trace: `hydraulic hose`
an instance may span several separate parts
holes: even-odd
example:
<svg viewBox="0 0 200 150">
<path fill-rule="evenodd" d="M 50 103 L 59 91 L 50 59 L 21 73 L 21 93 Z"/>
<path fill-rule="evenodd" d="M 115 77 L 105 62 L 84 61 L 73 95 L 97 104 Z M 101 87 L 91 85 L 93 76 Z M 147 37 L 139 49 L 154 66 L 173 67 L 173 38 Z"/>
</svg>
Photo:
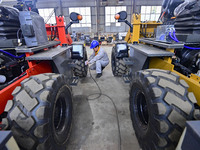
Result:
<svg viewBox="0 0 200 150">
<path fill-rule="evenodd" d="M 114 100 L 109 96 L 105 94 L 103 94 L 99 85 L 92 75 L 91 72 L 90 68 L 88 66 L 89 70 L 90 78 L 92 79 L 98 88 L 99 92 L 100 93 L 97 93 L 91 94 L 87 96 L 87 100 L 94 100 L 100 98 L 101 96 L 105 96 L 106 97 L 111 101 L 113 105 L 115 110 L 117 123 L 118 131 L 118 137 L 119 135 L 118 140 L 119 140 L 118 143 L 119 141 L 118 145 L 118 149 L 121 150 L 121 145 L 122 147 L 121 142 L 121 133 L 119 119 L 118 115 L 118 111 L 115 102 L 114 104 Z M 97 95 L 95 98 L 90 98 L 88 97 L 94 96 Z"/>
<path fill-rule="evenodd" d="M 169 34 L 169 35 L 171 39 L 178 43 L 180 41 L 177 40 L 173 37 L 172 36 L 170 31 Z"/>
<path fill-rule="evenodd" d="M 10 53 L 0 49 L 0 53 L 1 52 L 10 56 L 14 58 L 19 59 L 25 56 L 25 54 L 18 56 L 16 56 Z"/>
<path fill-rule="evenodd" d="M 200 48 L 191 47 L 187 46 L 184 46 L 185 48 L 193 50 L 200 50 Z"/>
<path fill-rule="evenodd" d="M 171 39 L 178 43 L 180 42 L 177 38 L 175 34 L 175 31 L 173 31 L 173 38 L 170 31 L 169 34 L 169 35 Z M 200 50 L 200 48 L 193 47 L 185 46 L 184 44 L 184 48 L 186 48 L 192 50 Z"/>
</svg>

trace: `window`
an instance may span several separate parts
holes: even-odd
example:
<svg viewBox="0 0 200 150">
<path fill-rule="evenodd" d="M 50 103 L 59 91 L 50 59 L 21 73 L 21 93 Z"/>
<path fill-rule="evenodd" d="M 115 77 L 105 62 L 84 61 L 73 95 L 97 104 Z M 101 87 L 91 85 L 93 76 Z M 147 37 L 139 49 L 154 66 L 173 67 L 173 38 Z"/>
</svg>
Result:
<svg viewBox="0 0 200 150">
<path fill-rule="evenodd" d="M 80 22 L 81 23 L 76 24 L 72 24 L 72 27 L 91 27 L 91 18 L 90 7 L 77 7 L 73 8 L 69 8 L 69 13 L 74 12 L 81 14 L 83 18 Z"/>
<path fill-rule="evenodd" d="M 142 6 L 141 9 L 141 21 L 158 21 L 159 15 L 160 17 L 161 10 L 161 6 Z"/>
<path fill-rule="evenodd" d="M 75 45 L 74 43 L 73 48 L 73 52 L 78 53 L 82 58 L 83 56 L 83 46 L 81 45 Z"/>
<path fill-rule="evenodd" d="M 115 21 L 114 15 L 115 17 L 115 14 L 121 11 L 126 11 L 126 6 L 119 6 L 115 7 L 105 7 L 105 14 L 106 12 L 105 20 L 106 18 L 105 22 L 106 26 L 111 26 L 112 23 L 113 25 L 113 23 L 117 26 L 121 26 L 121 23 L 118 23 L 116 19 Z"/>
<path fill-rule="evenodd" d="M 40 16 L 42 16 L 44 19 L 45 23 L 50 24 L 55 24 L 56 23 L 55 14 L 54 8 L 49 8 L 47 9 L 38 9 Z"/>
<path fill-rule="evenodd" d="M 127 50 L 127 45 L 125 44 L 117 44 L 117 51 L 119 52 L 123 50 Z"/>
</svg>

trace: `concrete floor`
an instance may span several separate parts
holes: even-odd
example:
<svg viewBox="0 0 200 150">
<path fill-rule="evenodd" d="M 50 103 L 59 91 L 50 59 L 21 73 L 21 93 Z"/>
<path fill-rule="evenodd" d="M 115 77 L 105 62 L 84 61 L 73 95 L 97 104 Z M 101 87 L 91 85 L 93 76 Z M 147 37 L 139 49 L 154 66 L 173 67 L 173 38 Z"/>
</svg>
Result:
<svg viewBox="0 0 200 150">
<path fill-rule="evenodd" d="M 111 101 L 106 97 L 102 95 L 99 99 L 93 100 L 88 100 L 86 99 L 88 95 L 98 92 L 98 89 L 95 84 L 93 80 L 89 76 L 89 72 L 86 78 L 80 80 L 78 86 L 73 87 L 74 99 L 74 119 L 71 137 L 70 137 L 68 145 L 67 150 L 118 150 L 118 132 L 116 116 L 114 107 Z M 105 68 L 103 72 L 103 76 L 99 79 L 96 80 L 100 86 L 102 93 L 106 94 L 112 98 L 117 106 L 120 125 L 122 144 L 122 150 L 140 150 L 140 148 L 135 135 L 130 117 L 129 108 L 129 84 L 124 83 L 123 79 L 121 78 L 114 77 L 111 70 L 111 62 L 106 68 Z M 102 46 L 111 58 L 111 53 L 112 47 L 110 46 Z M 93 50 L 91 50 L 87 47 L 88 56 L 90 56 Z M 97 76 L 95 71 L 91 71 L 93 76 Z"/>
</svg>

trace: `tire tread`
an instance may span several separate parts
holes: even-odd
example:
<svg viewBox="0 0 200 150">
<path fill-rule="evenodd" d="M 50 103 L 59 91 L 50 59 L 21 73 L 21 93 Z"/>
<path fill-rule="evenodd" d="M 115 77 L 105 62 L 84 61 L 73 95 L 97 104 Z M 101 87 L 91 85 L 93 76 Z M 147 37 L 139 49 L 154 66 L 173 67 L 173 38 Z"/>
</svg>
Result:
<svg viewBox="0 0 200 150">
<path fill-rule="evenodd" d="M 14 137 L 21 148 L 33 150 L 38 149 L 48 150 L 52 142 L 49 143 L 50 145 L 43 143 L 46 141 L 48 141 L 51 136 L 49 132 L 51 129 L 47 125 L 49 122 L 48 118 L 45 115 L 49 113 L 50 102 L 49 101 L 49 93 L 55 90 L 55 85 L 66 84 L 64 76 L 52 73 L 47 73 L 49 74 L 44 74 L 40 75 L 32 76 L 21 83 L 22 86 L 17 88 L 13 93 L 14 97 L 12 107 L 10 101 L 7 105 L 8 117 L 7 116 L 8 121 L 8 125 L 13 132 Z M 31 84 L 34 83 L 34 89 L 41 89 L 39 90 L 29 90 L 29 87 L 33 85 Z M 70 128 L 69 135 L 70 133 L 72 124 L 70 124 Z M 20 97 L 26 97 L 26 99 L 22 98 Z M 68 134 L 67 141 L 68 140 L 69 136 Z M 27 144 L 28 141 L 31 144 Z M 71 89 L 68 87 L 67 85 L 68 89 Z"/>
<path fill-rule="evenodd" d="M 180 77 L 174 73 L 168 71 L 156 69 L 149 69 L 145 70 L 142 70 L 135 73 L 133 80 L 131 84 L 131 90 L 139 81 L 146 91 L 151 94 L 151 99 L 150 103 L 152 104 L 152 108 L 148 108 L 153 111 L 151 113 L 156 123 L 151 127 L 152 133 L 154 130 L 156 138 L 158 139 L 154 141 L 157 145 L 155 149 L 159 149 L 170 150 L 175 147 L 185 126 L 186 120 L 194 120 L 194 114 L 193 116 L 195 110 L 194 105 L 196 101 L 195 97 L 192 92 L 191 95 L 188 91 L 188 87 L 187 83 L 183 80 L 180 81 Z M 137 133 L 136 123 L 133 115 L 134 111 L 132 107 L 134 104 L 130 95 L 130 105 L 131 116 L 132 122 L 136 132 L 136 135 L 142 148 L 147 148 L 143 143 L 144 139 L 141 139 L 140 133 Z M 129 93 L 131 94 L 132 89 Z"/>
</svg>

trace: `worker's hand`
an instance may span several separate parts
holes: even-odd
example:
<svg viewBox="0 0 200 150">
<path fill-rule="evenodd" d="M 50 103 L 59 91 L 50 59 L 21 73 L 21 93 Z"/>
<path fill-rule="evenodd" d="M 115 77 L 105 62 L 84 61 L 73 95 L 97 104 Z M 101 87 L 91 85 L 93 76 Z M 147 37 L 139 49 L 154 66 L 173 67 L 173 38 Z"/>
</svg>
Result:
<svg viewBox="0 0 200 150">
<path fill-rule="evenodd" d="M 89 63 L 89 61 L 87 59 L 85 62 L 85 65 L 88 65 Z"/>
</svg>

